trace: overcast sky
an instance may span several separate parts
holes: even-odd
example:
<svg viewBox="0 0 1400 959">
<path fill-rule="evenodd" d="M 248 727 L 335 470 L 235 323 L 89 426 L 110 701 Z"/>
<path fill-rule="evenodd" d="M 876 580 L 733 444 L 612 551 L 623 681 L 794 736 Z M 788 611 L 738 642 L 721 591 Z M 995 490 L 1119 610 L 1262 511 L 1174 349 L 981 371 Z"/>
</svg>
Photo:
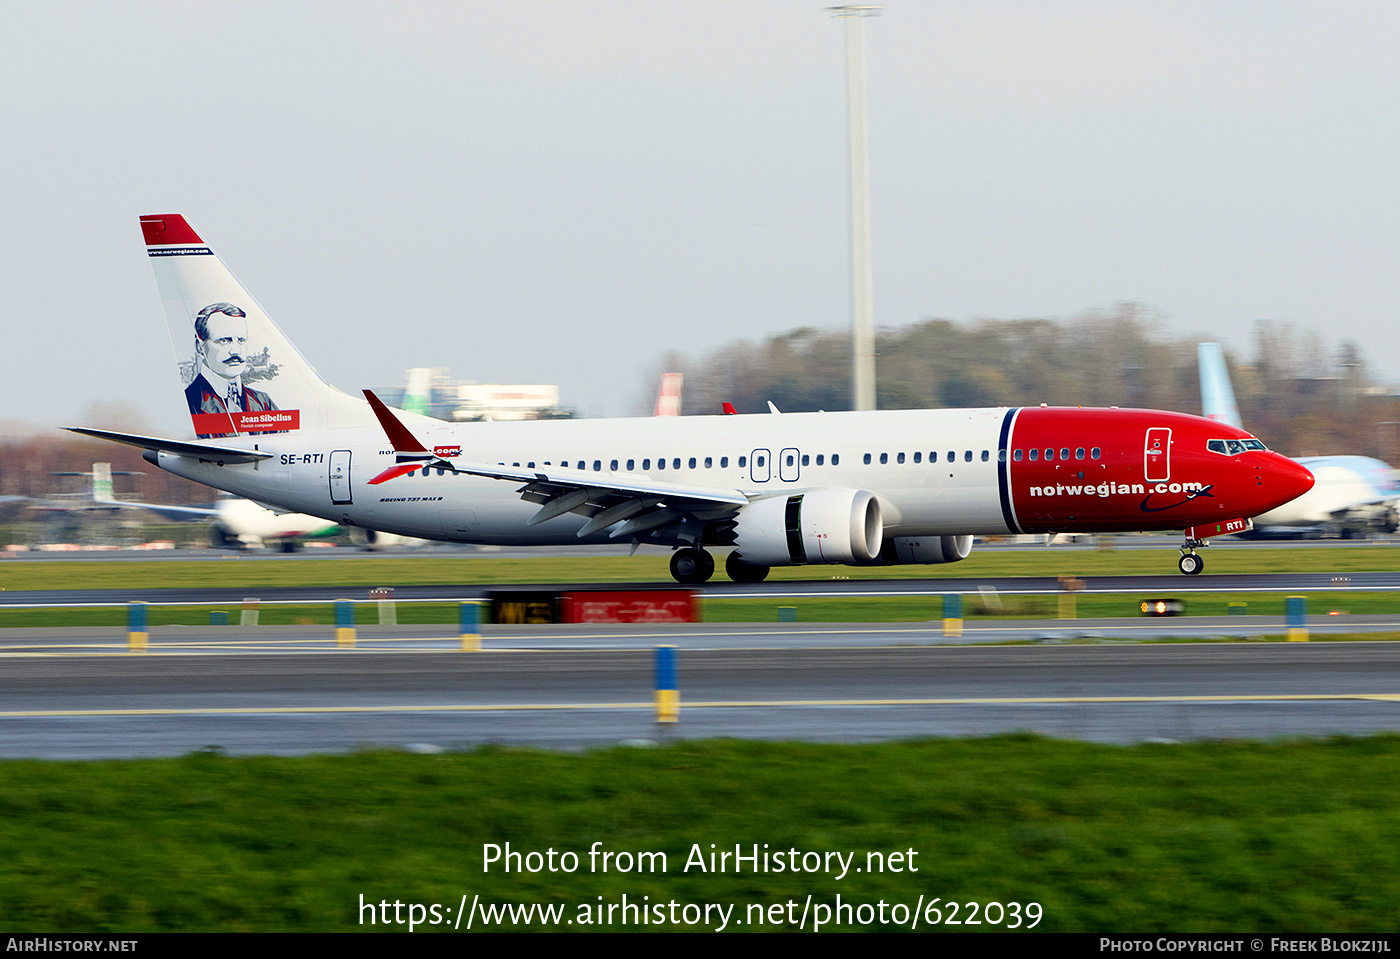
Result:
<svg viewBox="0 0 1400 959">
<path fill-rule="evenodd" d="M 188 435 L 175 363 L 138 227 L 139 214 L 182 212 L 324 375 L 344 390 L 399 383 L 408 366 L 446 366 L 462 380 L 559 383 L 563 402 L 593 416 L 632 413 L 663 351 L 702 353 L 737 337 L 850 323 L 843 25 L 816 3 L 791 0 L 416 2 L 77 2 L 7 3 L 0 12 L 0 161 L 5 217 L 0 253 L 7 301 L 0 421 L 77 425 L 93 402 L 127 402 L 161 432 Z M 1286 320 L 1362 344 L 1373 372 L 1399 380 L 1400 223 L 1400 4 L 1377 2 L 892 2 L 866 23 L 876 324 L 896 327 L 927 318 L 1067 317 L 1129 299 L 1154 309 L 1172 334 L 1204 333 L 1247 355 L 1256 319 Z"/>
</svg>

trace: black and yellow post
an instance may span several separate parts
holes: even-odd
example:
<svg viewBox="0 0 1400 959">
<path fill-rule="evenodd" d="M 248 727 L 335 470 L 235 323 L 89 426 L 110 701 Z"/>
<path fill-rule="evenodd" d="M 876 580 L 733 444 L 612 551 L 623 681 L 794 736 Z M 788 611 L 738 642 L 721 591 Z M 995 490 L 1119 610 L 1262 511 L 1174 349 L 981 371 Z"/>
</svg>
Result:
<svg viewBox="0 0 1400 959">
<path fill-rule="evenodd" d="M 945 594 L 943 598 L 943 636 L 948 637 L 961 637 L 963 633 L 963 600 L 961 594 Z"/>
<path fill-rule="evenodd" d="M 128 647 L 130 652 L 146 652 L 148 643 L 148 608 L 145 602 L 135 601 L 128 604 Z"/>
<path fill-rule="evenodd" d="M 1303 596 L 1289 596 L 1286 601 L 1288 636 L 1288 641 L 1309 641 L 1309 636 L 1306 619 L 1307 613 L 1307 598 Z"/>
<path fill-rule="evenodd" d="M 351 600 L 342 599 L 335 602 L 336 612 L 336 645 L 341 648 L 353 648 L 356 636 L 354 604 Z"/>
<path fill-rule="evenodd" d="M 480 615 L 480 604 L 476 602 L 461 602 L 459 608 L 459 629 L 461 646 L 463 650 L 481 650 Z"/>
<path fill-rule="evenodd" d="M 1077 618 L 1076 592 L 1084 588 L 1084 581 L 1070 575 L 1060 575 L 1059 580 L 1060 589 L 1059 598 L 1059 619 L 1073 619 Z"/>
<path fill-rule="evenodd" d="M 676 723 L 679 717 L 679 696 L 677 672 L 677 648 L 673 646 L 657 646 L 655 650 L 654 662 L 655 668 L 656 722 L 661 723 Z"/>
</svg>

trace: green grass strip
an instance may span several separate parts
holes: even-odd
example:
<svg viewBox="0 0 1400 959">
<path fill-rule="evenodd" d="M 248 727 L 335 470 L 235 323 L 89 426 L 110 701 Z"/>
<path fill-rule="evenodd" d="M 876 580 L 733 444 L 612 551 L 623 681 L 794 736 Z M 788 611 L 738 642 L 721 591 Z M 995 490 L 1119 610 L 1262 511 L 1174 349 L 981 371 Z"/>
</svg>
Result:
<svg viewBox="0 0 1400 959">
<path fill-rule="evenodd" d="M 629 557 L 462 558 L 432 554 L 331 559 L 264 560 L 233 554 L 216 561 L 25 561 L 12 555 L 0 558 L 0 590 L 208 587 L 255 588 L 271 585 L 294 587 L 325 586 L 370 587 L 423 584 L 671 582 L 666 555 L 654 553 Z M 1051 547 L 1031 550 L 975 550 L 968 560 L 950 565 L 885 567 L 816 566 L 773 569 L 768 582 L 862 579 L 958 578 L 1073 575 L 1080 577 L 1131 575 L 1176 575 L 1176 552 L 1173 548 L 1105 551 Z M 1217 574 L 1388 571 L 1400 568 L 1400 549 L 1380 544 L 1354 547 L 1245 548 L 1213 547 L 1205 553 L 1209 569 L 1197 583 Z"/>
<path fill-rule="evenodd" d="M 751 908 L 805 901 L 914 907 L 918 900 L 965 903 L 1040 904 L 1042 931 L 1392 931 L 1400 911 L 1400 820 L 1392 810 L 1400 779 L 1400 737 L 1266 743 L 1225 742 L 1119 747 L 1008 736 L 853 746 L 718 741 L 570 754 L 500 748 L 427 756 L 379 752 L 342 756 L 237 759 L 204 752 L 179 759 L 88 763 L 15 761 L 0 763 L 0 910 L 12 931 L 291 930 L 385 930 L 357 909 L 361 900 L 458 906 L 461 901 L 562 904 L 571 929 L 630 927 L 578 925 L 600 903 L 734 903 L 738 930 L 795 928 L 757 922 Z M 906 853 L 902 872 L 824 873 L 684 870 L 692 851 L 711 852 L 718 851 L 839 852 L 866 866 L 868 853 Z M 577 872 L 484 870 L 484 846 L 509 844 L 516 853 L 574 852 Z M 666 872 L 590 871 L 588 853 L 595 842 L 611 853 L 665 853 Z M 884 926 L 852 918 L 829 928 L 893 928 L 888 907 Z M 541 928 L 504 922 L 485 928 Z"/>
</svg>

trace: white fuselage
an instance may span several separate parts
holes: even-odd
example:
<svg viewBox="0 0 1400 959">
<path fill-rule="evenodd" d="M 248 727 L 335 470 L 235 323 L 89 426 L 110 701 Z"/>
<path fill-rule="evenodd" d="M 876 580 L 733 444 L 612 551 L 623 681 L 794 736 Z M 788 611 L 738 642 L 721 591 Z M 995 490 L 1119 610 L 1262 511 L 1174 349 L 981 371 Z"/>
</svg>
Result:
<svg viewBox="0 0 1400 959">
<path fill-rule="evenodd" d="M 819 487 L 867 488 L 880 498 L 887 531 L 904 535 L 1007 532 L 998 491 L 996 452 L 1004 410 L 892 411 L 878 414 L 838 413 L 482 423 L 437 426 L 416 431 L 426 445 L 461 445 L 463 460 L 525 466 L 545 463 L 597 472 L 602 486 L 611 474 L 633 474 L 657 481 L 741 491 L 753 497 Z M 518 483 L 422 470 L 373 487 L 367 481 L 397 462 L 380 429 L 372 428 L 260 436 L 245 445 L 277 454 L 257 464 L 221 465 L 161 454 L 160 465 L 198 481 L 286 509 L 345 523 L 406 535 L 484 543 L 547 544 L 575 543 L 586 518 L 569 513 L 532 527 L 525 523 L 538 507 L 519 498 Z M 332 490 L 332 470 L 344 471 L 337 490 Z M 607 541 L 605 530 L 591 541 Z"/>
</svg>

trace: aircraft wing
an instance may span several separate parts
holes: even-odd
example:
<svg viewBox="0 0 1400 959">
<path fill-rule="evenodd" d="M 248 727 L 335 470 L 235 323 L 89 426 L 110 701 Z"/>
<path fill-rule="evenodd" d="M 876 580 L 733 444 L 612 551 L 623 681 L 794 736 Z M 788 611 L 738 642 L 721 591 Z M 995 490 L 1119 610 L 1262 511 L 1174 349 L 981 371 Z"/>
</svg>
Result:
<svg viewBox="0 0 1400 959">
<path fill-rule="evenodd" d="M 132 502 L 108 501 L 107 505 L 129 508 L 136 508 L 143 509 L 161 516 L 169 520 L 178 522 L 210 519 L 218 516 L 218 510 L 213 508 Z"/>
<path fill-rule="evenodd" d="M 518 492 L 523 500 L 541 505 L 526 524 L 533 526 L 570 512 L 590 518 L 578 532 L 580 538 L 614 526 L 610 536 L 618 538 L 675 525 L 726 518 L 750 501 L 742 491 L 662 482 L 637 474 L 590 471 L 565 467 L 522 468 L 500 464 L 478 464 L 443 458 L 428 450 L 370 390 L 364 391 L 392 443 L 400 463 L 369 481 L 373 486 L 423 468 L 523 483 Z"/>
<path fill-rule="evenodd" d="M 64 428 L 69 431 L 149 450 L 170 452 L 178 455 L 232 463 L 251 462 L 270 458 L 274 455 L 268 452 L 198 443 L 86 428 Z"/>
</svg>

